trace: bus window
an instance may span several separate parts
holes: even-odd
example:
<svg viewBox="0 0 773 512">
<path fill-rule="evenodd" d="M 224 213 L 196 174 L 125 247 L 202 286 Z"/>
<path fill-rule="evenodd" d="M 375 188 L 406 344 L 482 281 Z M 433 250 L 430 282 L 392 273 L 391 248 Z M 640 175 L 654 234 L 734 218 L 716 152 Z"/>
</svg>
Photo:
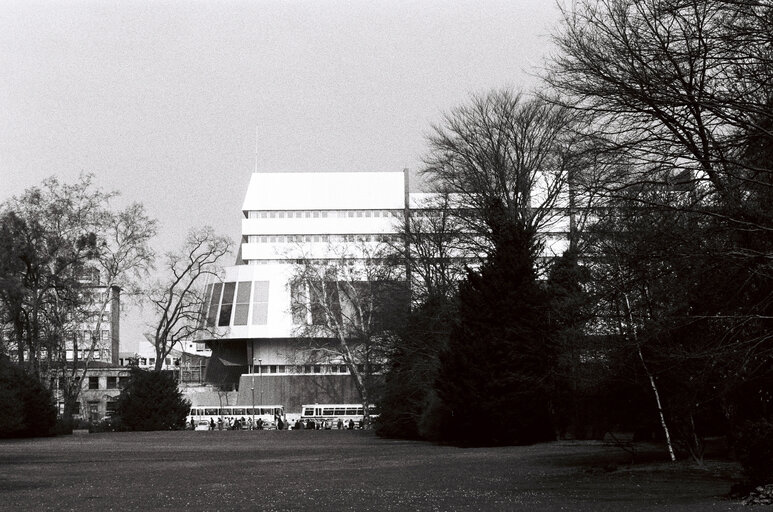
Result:
<svg viewBox="0 0 773 512">
<path fill-rule="evenodd" d="M 334 409 L 330 408 L 324 408 L 322 412 L 322 415 L 325 416 L 330 416 L 334 414 Z"/>
<path fill-rule="evenodd" d="M 312 408 L 306 408 L 303 413 L 304 416 L 313 416 L 314 414 L 314 409 Z"/>
<path fill-rule="evenodd" d="M 246 414 L 245 409 L 243 408 L 234 408 L 233 410 L 233 414 L 235 415 L 242 416 Z"/>
<path fill-rule="evenodd" d="M 233 414 L 233 409 L 229 407 L 230 408 L 221 408 L 221 411 L 223 415 L 230 416 Z"/>
<path fill-rule="evenodd" d="M 357 415 L 357 409 L 355 408 L 347 408 L 346 410 L 346 414 L 349 415 Z"/>
<path fill-rule="evenodd" d="M 344 408 L 336 408 L 334 414 L 337 416 L 342 416 L 346 414 L 346 413 Z"/>
<path fill-rule="evenodd" d="M 216 408 L 207 408 L 204 413 L 205 415 L 218 416 L 219 414 L 219 410 Z"/>
</svg>

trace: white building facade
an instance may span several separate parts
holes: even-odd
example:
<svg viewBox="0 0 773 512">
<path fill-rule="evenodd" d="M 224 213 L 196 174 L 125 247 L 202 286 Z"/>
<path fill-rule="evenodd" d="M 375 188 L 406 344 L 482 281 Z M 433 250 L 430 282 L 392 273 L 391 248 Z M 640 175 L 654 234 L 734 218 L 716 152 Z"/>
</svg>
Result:
<svg viewBox="0 0 773 512">
<path fill-rule="evenodd" d="M 257 393 L 256 403 L 284 405 L 287 412 L 299 411 L 302 403 L 355 403 L 360 401 L 348 370 L 341 361 L 333 360 L 310 362 L 304 353 L 305 345 L 297 339 L 299 326 L 292 313 L 290 282 L 294 274 L 296 261 L 301 258 L 316 261 L 335 260 L 341 257 L 341 251 L 356 246 L 376 249 L 390 237 L 396 237 L 406 208 L 408 189 L 406 172 L 338 172 L 334 173 L 253 173 L 242 208 L 242 237 L 239 257 L 236 265 L 226 268 L 222 283 L 209 284 L 207 291 L 206 323 L 217 328 L 221 337 L 207 341 L 214 353 L 208 369 L 208 380 L 214 384 L 239 381 L 239 401 L 245 405 L 251 403 L 253 391 Z"/>
</svg>

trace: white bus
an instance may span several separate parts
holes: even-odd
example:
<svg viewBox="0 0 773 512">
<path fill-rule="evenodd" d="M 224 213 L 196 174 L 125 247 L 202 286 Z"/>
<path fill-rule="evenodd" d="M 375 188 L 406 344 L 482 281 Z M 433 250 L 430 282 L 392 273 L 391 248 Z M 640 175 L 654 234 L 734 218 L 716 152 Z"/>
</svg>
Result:
<svg viewBox="0 0 773 512">
<path fill-rule="evenodd" d="M 341 420 L 343 428 L 347 428 L 350 420 L 359 428 L 360 422 L 364 417 L 364 410 L 362 404 L 310 404 L 302 406 L 300 420 L 305 428 L 307 421 L 310 420 L 318 424 L 320 428 L 338 428 L 338 421 Z M 375 405 L 371 405 L 368 407 L 370 419 L 377 417 Z"/>
<path fill-rule="evenodd" d="M 190 428 L 193 423 L 195 430 L 208 430 L 214 421 L 215 429 L 219 429 L 219 419 L 223 421 L 224 430 L 229 418 L 233 421 L 239 420 L 242 429 L 248 429 L 250 419 L 254 420 L 253 426 L 257 429 L 258 419 L 263 429 L 276 429 L 276 417 L 284 417 L 284 407 L 280 405 L 264 405 L 252 407 L 248 406 L 214 406 L 200 405 L 192 407 L 186 419 L 186 427 Z"/>
</svg>

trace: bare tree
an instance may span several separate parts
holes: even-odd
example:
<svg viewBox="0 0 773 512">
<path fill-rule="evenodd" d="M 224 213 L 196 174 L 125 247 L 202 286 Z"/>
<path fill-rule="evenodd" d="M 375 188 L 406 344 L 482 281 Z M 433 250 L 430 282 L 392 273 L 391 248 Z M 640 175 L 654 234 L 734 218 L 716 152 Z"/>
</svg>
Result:
<svg viewBox="0 0 773 512">
<path fill-rule="evenodd" d="M 431 297 L 452 297 L 455 293 L 457 284 L 465 275 L 465 264 L 478 262 L 477 254 L 471 254 L 459 233 L 465 231 L 451 195 L 446 192 L 438 192 L 428 196 L 422 205 L 405 212 L 400 233 L 396 240 L 388 242 L 395 258 L 401 258 L 405 265 L 408 279 L 410 283 L 413 302 L 420 303 Z"/>
<path fill-rule="evenodd" d="M 726 220 L 733 229 L 769 233 L 773 228 L 769 211 L 761 212 L 759 201 L 752 201 L 757 191 L 769 199 L 773 185 L 773 170 L 768 163 L 748 158 L 749 146 L 773 144 L 773 7 L 767 2 L 750 0 L 584 0 L 563 11 L 563 24 L 555 39 L 558 49 L 549 66 L 546 81 L 565 96 L 564 105 L 590 115 L 589 130 L 598 142 L 596 156 L 599 160 L 625 158 L 627 163 L 598 184 L 609 197 L 639 200 L 642 205 L 669 207 L 656 196 L 630 197 L 629 188 L 656 185 L 692 191 L 691 202 L 678 207 Z"/>
<path fill-rule="evenodd" d="M 507 89 L 473 97 L 471 103 L 449 112 L 428 138 L 430 148 L 423 171 L 441 192 L 448 193 L 453 201 L 452 211 L 461 229 L 460 234 L 473 254 L 486 252 L 491 248 L 489 212 L 494 208 L 537 232 L 552 231 L 565 215 L 570 203 L 569 185 L 571 175 L 577 164 L 575 125 L 577 121 L 570 110 L 537 98 L 528 99 Z"/>
<path fill-rule="evenodd" d="M 86 374 L 102 340 L 102 325 L 108 307 L 117 307 L 119 303 L 115 295 L 122 288 L 128 291 L 137 288 L 139 279 L 146 277 L 154 255 L 148 243 L 156 234 L 156 220 L 149 218 L 141 204 L 135 203 L 117 213 L 106 209 L 97 217 L 98 227 L 97 255 L 86 270 L 93 270 L 94 282 L 88 282 L 81 292 L 84 302 L 75 315 L 69 315 L 71 329 L 69 337 L 73 340 L 73 365 L 62 366 L 63 380 L 62 389 L 66 418 L 74 411 Z M 84 337 L 86 357 L 80 361 L 79 334 L 72 331 L 83 325 L 89 326 L 89 336 Z M 113 362 L 118 360 L 114 345 L 111 350 Z M 66 355 L 63 347 L 60 357 L 65 361 Z M 118 336 L 117 332 L 111 332 L 110 337 Z M 73 319 L 78 323 L 73 326 Z M 111 314 L 119 313 L 111 310 Z"/>
<path fill-rule="evenodd" d="M 366 424 L 369 414 L 368 407 L 374 399 L 371 393 L 373 377 L 384 364 L 395 335 L 395 327 L 408 308 L 408 298 L 403 267 L 394 265 L 383 251 L 384 247 L 352 244 L 348 245 L 331 246 L 328 253 L 336 257 L 319 260 L 308 257 L 297 258 L 290 284 L 291 289 L 293 322 L 296 326 L 296 337 L 307 345 L 307 356 L 316 360 L 341 361 L 347 367 L 363 404 Z"/>
<path fill-rule="evenodd" d="M 155 348 L 156 356 L 155 371 L 161 371 L 165 359 L 178 343 L 199 333 L 215 336 L 212 328 L 201 317 L 205 300 L 204 285 L 208 277 L 219 277 L 221 259 L 231 252 L 232 242 L 226 237 L 216 235 L 211 227 L 190 230 L 183 247 L 180 251 L 166 253 L 163 263 L 163 271 L 166 275 L 146 291 L 146 296 L 152 307 L 156 320 L 151 326 L 153 330 L 151 334 Z"/>
<path fill-rule="evenodd" d="M 27 365 L 32 372 L 46 378 L 53 389 L 59 382 L 64 404 L 64 417 L 70 419 L 80 394 L 82 383 L 98 349 L 104 314 L 111 300 L 112 290 L 127 286 L 147 269 L 152 254 L 147 243 L 155 233 L 155 220 L 149 219 L 141 205 L 135 204 L 116 212 L 109 203 L 117 193 L 107 193 L 93 186 L 93 175 L 83 175 L 74 184 L 63 184 L 52 178 L 6 204 L 2 222 L 4 232 L 9 236 L 3 248 L 7 264 L 3 271 L 2 295 L 17 342 L 18 360 L 23 363 L 27 352 Z"/>
</svg>

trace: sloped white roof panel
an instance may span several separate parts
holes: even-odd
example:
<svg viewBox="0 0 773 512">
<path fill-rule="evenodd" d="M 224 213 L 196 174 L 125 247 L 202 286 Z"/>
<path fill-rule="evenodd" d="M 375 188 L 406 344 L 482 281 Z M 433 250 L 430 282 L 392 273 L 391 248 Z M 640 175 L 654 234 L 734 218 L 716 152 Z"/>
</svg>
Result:
<svg viewBox="0 0 773 512">
<path fill-rule="evenodd" d="M 252 173 L 242 210 L 303 210 L 368 209 L 398 209 L 404 207 L 404 172 L 304 172 L 292 173 L 284 172 L 270 173 Z"/>
</svg>

